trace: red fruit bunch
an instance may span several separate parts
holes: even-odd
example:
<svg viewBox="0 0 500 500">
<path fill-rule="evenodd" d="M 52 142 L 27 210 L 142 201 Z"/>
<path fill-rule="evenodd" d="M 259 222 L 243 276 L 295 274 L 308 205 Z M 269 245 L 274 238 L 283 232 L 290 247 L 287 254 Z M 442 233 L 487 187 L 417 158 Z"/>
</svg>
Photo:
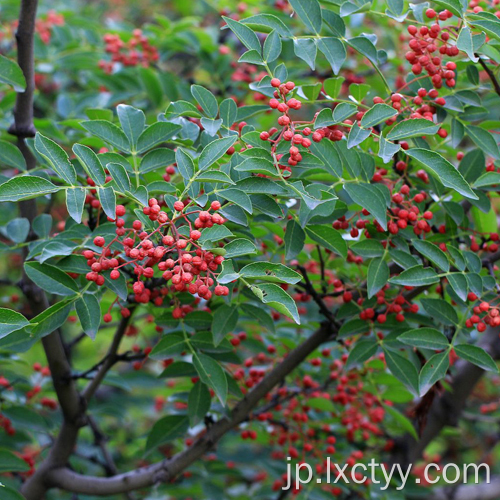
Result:
<svg viewBox="0 0 500 500">
<path fill-rule="evenodd" d="M 453 16 L 449 11 L 443 11 L 438 14 L 432 9 L 428 9 L 426 12 L 427 17 L 431 19 L 438 17 L 437 21 L 429 27 L 425 26 L 417 27 L 411 24 L 408 28 L 408 33 L 410 34 L 409 49 L 405 57 L 412 65 L 412 72 L 416 75 L 420 75 L 424 70 L 431 79 L 433 86 L 437 89 L 442 88 L 443 82 L 449 87 L 454 87 L 456 83 L 455 76 L 456 63 L 452 62 L 443 63 L 443 56 L 453 57 L 459 54 L 458 46 L 449 44 L 450 39 L 450 35 L 447 28 L 442 28 L 439 23 L 439 20 L 443 21 Z"/>
<path fill-rule="evenodd" d="M 140 66 L 147 67 L 159 60 L 159 54 L 157 48 L 151 45 L 148 39 L 140 29 L 135 29 L 132 34 L 132 38 L 126 42 L 118 35 L 108 33 L 104 35 L 103 40 L 105 43 L 105 51 L 111 55 L 111 61 L 103 60 L 99 61 L 99 67 L 107 73 L 112 73 L 116 63 L 120 63 L 126 66 Z"/>
<path fill-rule="evenodd" d="M 144 230 L 143 223 L 137 219 L 133 220 L 132 227 L 126 227 L 126 208 L 122 205 L 116 206 L 116 219 L 107 218 L 116 225 L 116 236 L 107 242 L 103 236 L 96 236 L 93 242 L 101 251 L 87 249 L 83 253 L 91 270 L 85 278 L 101 286 L 105 283 L 104 272 L 110 271 L 109 278 L 116 281 L 124 274 L 130 277 L 135 276 L 132 284 L 133 300 L 138 303 L 154 302 L 158 307 L 162 304 L 165 296 L 171 293 L 176 302 L 175 292 L 188 292 L 208 301 L 214 295 L 225 296 L 230 292 L 227 287 L 219 285 L 214 286 L 219 267 L 223 261 L 223 247 L 205 251 L 197 242 L 201 236 L 201 229 L 224 224 L 225 220 L 217 211 L 222 207 L 218 201 L 213 201 L 208 210 L 188 209 L 189 202 L 175 201 L 173 214 L 168 214 L 157 199 L 151 197 L 147 206 L 143 207 L 143 213 L 158 226 L 150 231 Z M 173 311 L 173 317 L 180 318 L 186 314 L 187 309 L 177 306 Z M 120 313 L 125 317 L 131 312 L 123 306 Z M 105 321 L 112 321 L 109 312 L 103 316 Z"/>
<path fill-rule="evenodd" d="M 484 332 L 488 325 L 494 327 L 500 326 L 500 310 L 498 306 L 491 305 L 489 302 L 483 301 L 473 307 L 472 314 L 466 321 L 466 328 L 476 328 L 478 332 Z M 468 299 L 474 301 L 479 298 L 473 293 L 469 291 Z"/>
<path fill-rule="evenodd" d="M 283 140 L 291 143 L 287 165 L 279 165 L 281 170 L 291 171 L 291 167 L 296 165 L 302 161 L 302 150 L 298 148 L 301 146 L 307 150 L 311 145 L 311 140 L 307 137 L 312 134 L 312 130 L 308 127 L 299 128 L 305 123 L 293 121 L 289 114 L 291 110 L 301 110 L 302 103 L 297 99 L 288 95 L 292 92 L 295 87 L 295 83 L 291 81 L 283 83 L 277 78 L 273 78 L 270 83 L 275 89 L 274 96 L 269 102 L 270 109 L 277 109 L 281 114 L 277 121 L 278 125 L 282 128 L 277 137 L 273 140 L 272 136 L 278 132 L 278 128 L 273 128 L 269 131 L 263 131 L 260 135 L 261 140 L 270 142 L 272 145 L 271 153 L 275 154 L 279 143 Z M 276 157 L 278 161 L 282 159 L 284 155 L 278 153 Z M 319 137 L 318 142 L 323 137 Z M 313 136 L 314 139 L 316 133 Z"/>
</svg>

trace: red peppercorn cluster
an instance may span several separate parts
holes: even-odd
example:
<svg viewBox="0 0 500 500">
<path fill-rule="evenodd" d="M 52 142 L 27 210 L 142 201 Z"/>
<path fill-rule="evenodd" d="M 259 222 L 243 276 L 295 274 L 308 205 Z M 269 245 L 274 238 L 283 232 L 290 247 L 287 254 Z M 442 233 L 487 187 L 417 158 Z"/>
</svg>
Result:
<svg viewBox="0 0 500 500">
<path fill-rule="evenodd" d="M 5 433 L 10 436 L 11 436 L 15 435 L 16 431 L 12 424 L 11 420 L 3 415 L 1 413 L 0 415 L 0 428 L 3 428 Z"/>
<path fill-rule="evenodd" d="M 150 232 L 145 231 L 140 220 L 133 220 L 131 228 L 127 228 L 125 220 L 126 208 L 122 205 L 116 206 L 116 219 L 110 220 L 116 224 L 116 236 L 108 243 L 103 236 L 96 236 L 92 242 L 102 251 L 86 250 L 83 253 L 91 270 L 85 278 L 101 287 L 105 281 L 103 272 L 109 270 L 111 280 L 119 279 L 123 271 L 136 277 L 132 287 L 135 302 L 146 303 L 152 301 L 159 306 L 170 291 L 174 293 L 186 291 L 208 301 L 213 293 L 220 296 L 229 294 L 229 290 L 226 286 L 217 285 L 211 290 L 215 282 L 216 272 L 225 258 L 214 250 L 210 251 L 204 250 L 197 243 L 201 236 L 201 229 L 223 224 L 225 220 L 217 211 L 221 206 L 218 201 L 212 202 L 209 210 L 199 210 L 185 211 L 188 202 L 178 201 L 174 203 L 174 213 L 170 217 L 156 199 L 152 197 L 142 211 L 152 221 L 157 222 L 157 227 Z M 177 307 L 172 311 L 175 318 L 183 317 L 186 313 L 186 308 Z M 155 277 L 160 278 L 160 271 L 161 275 L 158 286 L 152 286 L 151 280 Z M 127 308 L 122 308 L 120 313 L 124 316 L 131 314 Z M 104 321 L 112 321 L 110 312 L 104 315 Z M 124 248 L 118 251 L 111 248 L 117 243 Z M 181 228 L 187 225 L 188 235 Z M 197 215 L 193 222 L 187 217 Z M 171 282 L 170 288 L 164 284 Z"/>
<path fill-rule="evenodd" d="M 488 325 L 494 327 L 500 326 L 500 310 L 498 306 L 493 306 L 488 302 L 484 301 L 473 308 L 471 317 L 466 320 L 466 328 L 476 328 L 478 332 L 484 332 Z M 468 299 L 473 301 L 477 300 L 477 296 L 472 293 L 468 293 Z"/>
<path fill-rule="evenodd" d="M 410 50 L 406 54 L 406 58 L 412 65 L 412 72 L 416 75 L 420 75 L 424 70 L 430 77 L 435 88 L 438 89 L 442 87 L 444 81 L 448 87 L 454 87 L 456 83 L 455 74 L 456 64 L 450 61 L 444 65 L 442 59 L 445 55 L 450 57 L 457 56 L 459 52 L 458 46 L 449 44 L 450 35 L 446 29 L 442 29 L 438 21 L 429 27 L 425 26 L 417 27 L 411 24 L 408 28 L 408 32 L 410 36 L 409 46 Z M 426 14 L 429 19 L 438 18 L 443 21 L 453 16 L 449 11 L 443 11 L 438 14 L 432 9 L 427 9 Z"/>
<path fill-rule="evenodd" d="M 43 43 L 47 44 L 50 42 L 52 34 L 52 28 L 55 26 L 60 26 L 64 25 L 64 16 L 50 9 L 45 18 L 40 18 L 36 20 L 35 29 Z"/>
<path fill-rule="evenodd" d="M 418 312 L 419 308 L 418 304 L 413 303 L 406 299 L 402 293 L 399 293 L 395 298 L 391 298 L 389 302 L 386 298 L 386 292 L 389 288 L 389 285 L 385 285 L 376 295 L 377 303 L 378 306 L 385 306 L 385 311 L 383 308 L 379 308 L 377 313 L 373 308 L 364 309 L 360 313 L 360 319 L 368 321 L 375 320 L 380 324 L 386 323 L 388 314 L 394 314 L 396 322 L 404 322 L 405 320 L 404 312 L 408 312 L 414 314 Z M 363 299 L 358 299 L 358 305 L 363 305 Z"/>
<path fill-rule="evenodd" d="M 144 67 L 148 67 L 158 61 L 159 55 L 157 48 L 151 45 L 148 39 L 140 29 L 135 29 L 132 34 L 132 38 L 127 42 L 123 41 L 119 35 L 109 34 L 105 34 L 103 38 L 105 45 L 105 51 L 111 55 L 111 61 L 103 60 L 99 61 L 99 68 L 103 69 L 106 73 L 112 73 L 116 63 L 120 63 L 126 66 L 136 66 L 140 65 Z"/>
<path fill-rule="evenodd" d="M 500 237 L 498 233 L 481 233 L 477 231 L 472 231 L 474 236 L 471 237 L 471 242 L 470 247 L 471 251 L 476 252 L 481 250 L 486 251 L 490 253 L 496 253 L 499 249 L 498 240 L 499 242 Z M 480 243 L 482 244 L 478 244 L 475 237 L 481 237 Z"/>
<path fill-rule="evenodd" d="M 409 113 L 409 119 L 425 119 L 434 122 L 437 109 L 435 105 L 442 106 L 446 105 L 446 100 L 439 96 L 438 90 L 432 89 L 428 91 L 424 88 L 420 88 L 417 92 L 417 96 L 412 96 L 406 95 L 400 92 L 392 94 L 389 99 L 385 100 L 377 96 L 373 98 L 374 104 L 383 103 L 390 101 L 390 105 L 397 110 L 400 115 L 404 113 Z M 445 129 L 440 128 L 437 133 L 442 138 L 446 138 L 448 133 Z M 388 126 L 394 124 L 398 116 L 395 116 L 385 121 Z M 358 112 L 357 119 L 361 118 L 364 112 Z M 456 66 L 455 63 L 447 63 L 454 66 Z"/>
<path fill-rule="evenodd" d="M 282 139 L 292 144 L 289 149 L 289 157 L 287 161 L 288 165 L 279 165 L 281 170 L 291 171 L 291 167 L 296 165 L 301 162 L 303 158 L 299 146 L 301 146 L 307 150 L 311 145 L 311 140 L 307 137 L 313 133 L 309 127 L 305 127 L 299 131 L 296 127 L 302 122 L 293 122 L 289 114 L 290 110 L 299 110 L 303 104 L 294 97 L 286 97 L 292 92 L 295 87 L 295 83 L 291 81 L 283 83 L 277 78 L 273 78 L 270 83 L 275 89 L 274 96 L 269 102 L 270 109 L 277 109 L 281 114 L 277 122 L 283 128 L 276 139 L 270 138 L 278 131 L 275 127 L 268 131 L 263 131 L 260 135 L 261 140 L 272 143 L 272 153 L 275 153 L 278 145 Z M 279 161 L 284 156 L 278 153 L 276 157 Z M 313 136 L 314 139 L 316 131 Z"/>
<path fill-rule="evenodd" d="M 409 225 L 413 226 L 413 230 L 416 235 L 430 232 L 431 228 L 428 222 L 433 218 L 432 212 L 428 211 L 421 212 L 417 204 L 423 203 L 427 198 L 426 192 L 419 192 L 409 199 L 410 191 L 409 185 L 404 184 L 398 192 L 392 195 L 392 199 L 393 205 L 388 213 L 390 218 L 388 225 L 388 232 L 396 236 L 401 229 L 405 229 Z M 385 232 L 377 220 L 371 220 L 362 218 L 362 216 L 370 216 L 370 212 L 363 208 L 360 212 L 356 213 L 349 219 L 344 216 L 342 216 L 332 223 L 333 228 L 339 230 L 348 230 L 351 226 L 350 235 L 354 238 L 358 237 L 361 230 L 365 229 L 369 223 L 373 224 L 378 232 Z M 364 234 L 367 238 L 371 237 L 370 233 L 366 230 Z M 424 171 L 425 179 L 427 175 Z M 373 179 L 379 181 L 382 179 Z"/>
</svg>

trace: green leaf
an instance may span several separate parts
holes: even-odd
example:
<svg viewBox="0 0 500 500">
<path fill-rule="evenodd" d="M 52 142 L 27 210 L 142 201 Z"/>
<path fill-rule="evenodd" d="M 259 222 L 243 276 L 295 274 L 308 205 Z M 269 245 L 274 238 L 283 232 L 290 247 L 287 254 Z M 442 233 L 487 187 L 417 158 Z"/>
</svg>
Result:
<svg viewBox="0 0 500 500">
<path fill-rule="evenodd" d="M 311 152 L 316 156 L 323 162 L 325 167 L 328 172 L 337 177 L 342 177 L 342 162 L 338 152 L 335 147 L 333 141 L 325 140 L 318 143 L 313 142 L 310 148 Z M 331 110 L 326 110 L 329 111 L 331 114 Z"/>
<path fill-rule="evenodd" d="M 349 39 L 347 42 L 349 45 L 361 54 L 368 58 L 372 63 L 377 64 L 378 60 L 378 56 L 376 47 L 373 44 L 367 37 L 363 36 L 359 36 Z"/>
<path fill-rule="evenodd" d="M 0 54 L 0 82 L 5 83 L 13 87 L 15 91 L 20 93 L 25 91 L 26 87 L 26 81 L 23 72 L 19 66 L 16 62 Z"/>
<path fill-rule="evenodd" d="M 425 149 L 417 148 L 412 148 L 405 153 L 422 164 L 445 186 L 453 189 L 467 198 L 477 200 L 477 196 L 472 190 L 467 182 L 449 161 L 436 152 Z"/>
<path fill-rule="evenodd" d="M 0 308 L 0 338 L 5 337 L 11 333 L 19 330 L 23 328 L 29 324 L 29 321 L 21 314 L 17 312 L 10 309 L 4 308 Z"/>
<path fill-rule="evenodd" d="M 469 125 L 466 127 L 466 131 L 469 136 L 480 149 L 486 154 L 492 157 L 498 161 L 500 158 L 500 154 L 498 145 L 494 137 L 489 131 L 477 126 Z"/>
<path fill-rule="evenodd" d="M 220 191 L 219 190 L 217 194 L 223 198 L 237 205 L 250 214 L 253 212 L 253 208 L 251 200 L 249 196 L 243 191 L 239 189 L 233 188 L 229 188 Z"/>
<path fill-rule="evenodd" d="M 482 175 L 473 183 L 473 187 L 475 188 L 498 185 L 500 184 L 500 173 L 496 172 L 487 172 Z"/>
<path fill-rule="evenodd" d="M 150 353 L 150 357 L 153 359 L 163 359 L 170 356 L 174 354 L 178 354 L 185 350 L 187 347 L 185 339 L 182 333 L 178 332 L 171 332 L 164 335 Z"/>
<path fill-rule="evenodd" d="M 155 423 L 148 436 L 146 446 L 146 452 L 148 452 L 167 442 L 174 440 L 174 439 L 184 437 L 188 430 L 189 426 L 189 421 L 187 416 L 183 415 L 169 415 L 162 418 Z"/>
<path fill-rule="evenodd" d="M 24 496 L 17 492 L 13 489 L 7 486 L 5 486 L 0 483 L 0 487 L 2 487 L 1 494 L 2 492 L 2 500 L 26 500 Z"/>
<path fill-rule="evenodd" d="M 266 38 L 263 48 L 263 57 L 264 61 L 268 62 L 273 62 L 278 58 L 281 53 L 282 45 L 280 36 L 276 30 L 273 30 Z"/>
<path fill-rule="evenodd" d="M 321 8 L 318 0 L 289 0 L 290 5 L 308 29 L 319 35 L 322 27 L 322 17 Z"/>
<path fill-rule="evenodd" d="M 215 170 L 206 171 L 199 173 L 196 177 L 196 181 L 202 182 L 206 182 L 223 183 L 235 185 L 236 184 L 228 175 L 221 171 Z"/>
<path fill-rule="evenodd" d="M 237 306 L 232 306 L 225 304 L 214 311 L 212 326 L 211 330 L 213 334 L 214 345 L 218 346 L 224 338 L 236 328 L 239 316 Z"/>
<path fill-rule="evenodd" d="M 342 88 L 342 85 L 346 79 L 342 76 L 338 76 L 338 77 L 326 79 L 323 83 L 325 93 L 333 99 L 337 98 Z"/>
<path fill-rule="evenodd" d="M 106 176 L 105 171 L 98 157 L 94 151 L 88 147 L 80 144 L 75 144 L 72 149 L 84 169 L 92 180 L 96 181 L 96 184 L 101 186 L 105 184 L 106 180 Z"/>
<path fill-rule="evenodd" d="M 139 137 L 137 141 L 137 152 L 142 153 L 160 144 L 169 140 L 177 134 L 181 130 L 181 126 L 170 122 L 156 122 L 145 129 Z"/>
<path fill-rule="evenodd" d="M 467 152 L 461 161 L 459 166 L 459 170 L 464 177 L 469 183 L 473 183 L 484 172 L 485 162 L 485 157 L 484 152 L 479 149 L 475 149 Z"/>
<path fill-rule="evenodd" d="M 350 149 L 360 144 L 371 135 L 371 131 L 368 129 L 364 129 L 360 127 L 356 121 L 351 128 L 348 135 L 347 142 L 347 148 Z"/>
<path fill-rule="evenodd" d="M 9 142 L 0 139 L 0 162 L 17 169 L 24 171 L 26 170 L 26 163 L 24 158 L 20 150 L 16 146 Z"/>
<path fill-rule="evenodd" d="M 191 93 L 201 107 L 207 115 L 211 118 L 216 119 L 218 112 L 218 105 L 217 100 L 213 94 L 207 89 L 199 85 L 191 85 Z"/>
<path fill-rule="evenodd" d="M 396 153 L 402 148 L 399 144 L 395 144 L 391 142 L 386 140 L 381 134 L 379 137 L 379 147 L 378 156 L 382 159 L 385 164 L 391 161 Z"/>
<path fill-rule="evenodd" d="M 93 341 L 99 329 L 101 318 L 101 309 L 98 301 L 95 295 L 91 294 L 85 294 L 75 302 L 75 308 L 83 330 Z"/>
<path fill-rule="evenodd" d="M 141 135 L 144 129 L 146 120 L 143 111 L 128 105 L 121 104 L 117 106 L 117 114 L 122 128 L 130 143 L 133 150 L 135 150 L 139 136 Z"/>
<path fill-rule="evenodd" d="M 385 250 L 381 243 L 379 241 L 372 239 L 366 239 L 358 241 L 351 245 L 350 249 L 355 253 L 365 258 L 379 257 L 383 255 Z"/>
<path fill-rule="evenodd" d="M 491 37 L 495 38 L 500 41 L 500 21 L 492 13 L 486 12 L 480 12 L 473 15 L 469 13 L 468 17 L 471 24 L 475 27 L 479 27 L 487 34 Z"/>
<path fill-rule="evenodd" d="M 421 370 L 419 377 L 419 393 L 421 397 L 425 395 L 432 386 L 439 380 L 443 379 L 446 375 L 449 365 L 449 353 L 447 351 L 433 355 L 426 363 Z"/>
<path fill-rule="evenodd" d="M 443 333 L 433 328 L 423 327 L 425 328 L 418 328 L 409 330 L 398 336 L 398 340 L 407 345 L 419 348 L 437 350 L 447 349 L 449 346 L 449 342 Z"/>
<path fill-rule="evenodd" d="M 278 177 L 277 169 L 273 163 L 267 159 L 255 157 L 251 157 L 246 159 L 235 167 L 235 170 L 238 171 L 251 172 L 257 174 L 272 175 L 270 176 Z"/>
<path fill-rule="evenodd" d="M 253 27 L 254 31 L 261 31 L 267 33 L 274 29 L 281 35 L 284 37 L 290 37 L 293 35 L 289 29 L 279 18 L 274 15 L 265 13 L 264 13 L 254 15 L 242 20 L 243 23 Z"/>
<path fill-rule="evenodd" d="M 245 25 L 226 16 L 222 16 L 222 17 L 229 27 L 245 47 L 249 50 L 255 50 L 261 55 L 261 47 L 260 42 L 257 36 L 252 29 Z"/>
<path fill-rule="evenodd" d="M 367 284 L 368 298 L 372 297 L 380 290 L 386 285 L 389 279 L 390 275 L 389 267 L 383 258 L 374 258 L 370 263 L 367 273 Z"/>
<path fill-rule="evenodd" d="M 357 111 L 357 108 L 354 104 L 342 102 L 336 106 L 333 112 L 333 119 L 335 123 L 339 123 L 350 117 L 352 115 Z"/>
<path fill-rule="evenodd" d="M 298 324 L 300 324 L 300 319 L 295 302 L 290 295 L 279 286 L 275 284 L 259 284 L 251 287 L 252 292 L 264 303 L 275 309 L 282 314 L 294 320 Z"/>
<path fill-rule="evenodd" d="M 106 166 L 109 171 L 112 178 L 119 190 L 123 192 L 123 193 L 130 192 L 132 188 L 131 187 L 130 179 L 126 170 L 124 166 L 118 163 L 108 163 Z"/>
<path fill-rule="evenodd" d="M 347 252 L 348 250 L 346 241 L 342 237 L 341 233 L 329 225 L 306 225 L 306 231 L 307 235 L 322 246 L 330 250 L 344 258 L 347 258 Z"/>
<path fill-rule="evenodd" d="M 352 183 L 345 183 L 344 188 L 347 193 L 354 202 L 364 208 L 373 215 L 385 231 L 387 228 L 387 208 L 385 200 L 380 191 L 374 186 L 370 184 L 360 183 L 356 184 Z"/>
<path fill-rule="evenodd" d="M 228 385 L 226 376 L 224 371 L 217 361 L 207 355 L 200 353 L 193 354 L 193 363 L 197 371 L 201 381 L 213 389 L 222 405 L 225 406 L 228 392 Z"/>
<path fill-rule="evenodd" d="M 130 144 L 128 138 L 122 130 L 114 124 L 106 120 L 92 120 L 80 122 L 80 125 L 84 127 L 88 131 L 114 147 L 120 151 L 130 153 Z"/>
<path fill-rule="evenodd" d="M 199 169 L 204 170 L 213 164 L 225 155 L 227 150 L 233 145 L 237 138 L 235 135 L 215 140 L 208 144 L 203 150 L 199 158 Z"/>
<path fill-rule="evenodd" d="M 323 411 L 331 412 L 335 412 L 336 408 L 331 400 L 320 397 L 313 397 L 308 399 L 307 406 L 313 409 Z"/>
<path fill-rule="evenodd" d="M 463 12 L 465 11 L 463 2 L 460 0 L 433 0 L 433 2 L 442 8 L 448 10 L 461 19 L 463 16 Z"/>
<path fill-rule="evenodd" d="M 51 333 L 64 324 L 73 306 L 74 298 L 67 299 L 57 302 L 32 319 L 30 323 L 34 325 L 31 329 L 31 335 L 36 338 L 40 338 Z"/>
<path fill-rule="evenodd" d="M 295 284 L 297 283 L 303 278 L 300 274 L 286 266 L 278 263 L 264 262 L 254 262 L 243 267 L 239 272 L 240 276 L 250 279 L 261 279 L 269 282 Z"/>
<path fill-rule="evenodd" d="M 221 239 L 233 236 L 232 232 L 226 227 L 222 225 L 215 225 L 211 227 L 203 229 L 201 237 L 199 242 L 203 244 L 207 242 L 212 243 Z"/>
<path fill-rule="evenodd" d="M 419 438 L 415 429 L 411 421 L 395 408 L 391 406 L 384 404 L 382 404 L 387 414 L 391 416 L 395 423 L 398 428 L 410 434 L 414 437 L 415 441 L 418 441 Z"/>
<path fill-rule="evenodd" d="M 363 116 L 360 123 L 362 127 L 369 128 L 381 123 L 394 116 L 399 113 L 393 107 L 383 103 L 378 103 L 368 110 Z"/>
<path fill-rule="evenodd" d="M 114 189 L 110 186 L 106 187 L 101 187 L 97 189 L 98 194 L 101 205 L 104 211 L 107 216 L 114 220 L 116 217 L 116 198 Z"/>
<path fill-rule="evenodd" d="M 198 381 L 192 388 L 189 394 L 188 401 L 188 413 L 190 425 L 192 428 L 202 421 L 209 410 L 211 405 L 211 399 L 210 392 L 205 384 Z"/>
<path fill-rule="evenodd" d="M 376 354 L 378 346 L 377 342 L 373 339 L 366 339 L 364 340 L 360 340 L 356 342 L 353 348 L 350 352 L 345 366 L 347 370 L 348 369 L 356 365 L 360 365 L 370 358 Z"/>
<path fill-rule="evenodd" d="M 275 332 L 275 324 L 273 319 L 270 314 L 262 309 L 262 308 L 249 303 L 245 303 L 240 305 L 240 307 L 244 314 L 250 317 L 255 319 L 258 323 L 269 331 L 273 333 Z"/>
<path fill-rule="evenodd" d="M 26 462 L 10 451 L 6 449 L 0 448 L 0 473 L 13 472 L 25 472 L 30 470 L 30 466 Z M 0 495 L 4 491 L 0 488 Z M 2 497 L 3 500 L 3 494 Z"/>
<path fill-rule="evenodd" d="M 426 240 L 414 239 L 412 243 L 415 249 L 422 255 L 427 258 L 441 269 L 442 271 L 447 272 L 449 271 L 449 261 L 447 255 L 436 245 Z"/>
<path fill-rule="evenodd" d="M 41 238 L 46 238 L 50 233 L 52 226 L 52 216 L 48 214 L 41 214 L 33 220 L 32 227 L 35 233 Z"/>
<path fill-rule="evenodd" d="M 217 133 L 222 125 L 222 119 L 219 119 L 215 120 L 210 118 L 204 117 L 202 117 L 200 121 L 201 124 L 204 130 L 209 136 L 214 137 L 215 137 Z"/>
<path fill-rule="evenodd" d="M 224 126 L 229 127 L 234 124 L 237 118 L 238 109 L 236 104 L 234 100 L 230 98 L 223 100 L 220 105 L 219 114 L 220 117 L 223 121 Z"/>
<path fill-rule="evenodd" d="M 28 219 L 24 218 L 14 218 L 8 222 L 3 231 L 4 235 L 9 239 L 15 243 L 20 243 L 24 242 L 27 238 L 29 233 L 30 228 L 30 224 Z"/>
<path fill-rule="evenodd" d="M 185 324 L 197 331 L 210 329 L 212 324 L 213 316 L 209 312 L 200 310 L 194 310 L 186 315 L 184 319 Z"/>
<path fill-rule="evenodd" d="M 331 37 L 323 37 L 318 40 L 318 46 L 319 50 L 323 53 L 330 64 L 334 73 L 336 76 L 339 72 L 346 59 L 346 50 L 344 45 L 340 39 Z"/>
<path fill-rule="evenodd" d="M 479 59 L 474 52 L 474 47 L 471 30 L 468 26 L 463 25 L 462 29 L 460 31 L 459 35 L 457 39 L 456 45 L 459 50 L 464 51 L 475 64 Z"/>
<path fill-rule="evenodd" d="M 197 373 L 194 367 L 191 363 L 180 361 L 174 362 L 166 368 L 157 378 L 172 378 L 193 377 L 197 375 Z"/>
<path fill-rule="evenodd" d="M 436 134 L 441 126 L 426 119 L 420 118 L 418 119 L 410 119 L 404 120 L 396 124 L 389 132 L 386 138 L 392 141 L 406 139 L 414 137 L 419 137 Z"/>
<path fill-rule="evenodd" d="M 425 268 L 421 265 L 417 265 L 402 272 L 401 274 L 390 279 L 388 283 L 405 286 L 424 286 L 434 284 L 440 281 L 438 274 L 430 267 Z"/>
<path fill-rule="evenodd" d="M 80 224 L 82 220 L 82 217 L 86 195 L 86 190 L 79 187 L 67 189 L 66 194 L 66 203 L 67 209 L 69 214 L 77 224 Z"/>
<path fill-rule="evenodd" d="M 301 38 L 299 39 L 294 39 L 293 41 L 294 51 L 295 55 L 306 62 L 310 68 L 314 71 L 315 69 L 315 62 L 317 54 L 317 46 L 315 40 L 311 39 L 305 39 Z"/>
<path fill-rule="evenodd" d="M 224 247 L 226 253 L 224 257 L 227 259 L 234 258 L 242 255 L 246 255 L 253 254 L 257 253 L 257 249 L 254 243 L 247 239 L 243 238 L 237 238 L 228 243 Z"/>
<path fill-rule="evenodd" d="M 293 259 L 302 251 L 305 241 L 305 233 L 301 226 L 294 219 L 290 219 L 287 224 L 285 233 L 284 237 L 285 249 L 285 260 L 289 261 Z"/>
<path fill-rule="evenodd" d="M 461 358 L 485 370 L 490 371 L 497 373 L 499 372 L 498 368 L 495 362 L 487 352 L 483 349 L 477 346 L 466 344 L 460 344 L 454 346 L 455 353 Z"/>
<path fill-rule="evenodd" d="M 417 370 L 412 362 L 391 350 L 383 348 L 383 349 L 387 365 L 392 374 L 407 387 L 410 391 L 416 395 L 419 393 L 419 379 Z"/>
<path fill-rule="evenodd" d="M 175 160 L 177 164 L 178 170 L 181 175 L 185 180 L 189 181 L 193 177 L 194 173 L 194 163 L 190 155 L 186 151 L 181 148 L 177 148 L 175 155 Z"/>
<path fill-rule="evenodd" d="M 27 275 L 34 283 L 44 290 L 52 294 L 67 296 L 73 295 L 79 292 L 79 288 L 74 279 L 57 267 L 47 264 L 43 264 L 36 262 L 25 262 L 24 268 Z"/>
<path fill-rule="evenodd" d="M 430 317 L 444 324 L 449 326 L 458 325 L 458 317 L 455 308 L 443 299 L 439 299 L 423 298 L 421 302 L 424 309 Z"/>
<path fill-rule="evenodd" d="M 256 50 L 250 50 L 242 54 L 238 60 L 239 63 L 243 62 L 246 63 L 251 64 L 262 65 L 264 64 L 262 58 L 261 54 Z"/>
<path fill-rule="evenodd" d="M 463 273 L 458 272 L 456 273 L 451 273 L 447 275 L 448 281 L 452 288 L 458 296 L 462 301 L 466 301 L 468 293 L 468 283 L 466 278 Z"/>
<path fill-rule="evenodd" d="M 37 132 L 35 139 L 35 149 L 47 160 L 54 171 L 66 182 L 71 185 L 76 185 L 76 172 L 67 155 L 61 147 L 53 141 Z"/>
</svg>

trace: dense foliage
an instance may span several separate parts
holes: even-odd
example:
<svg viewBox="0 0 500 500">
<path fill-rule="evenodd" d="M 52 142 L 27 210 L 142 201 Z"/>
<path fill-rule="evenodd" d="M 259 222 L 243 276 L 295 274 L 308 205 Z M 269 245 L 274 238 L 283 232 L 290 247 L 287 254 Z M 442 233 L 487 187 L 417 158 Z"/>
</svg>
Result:
<svg viewBox="0 0 500 500">
<path fill-rule="evenodd" d="M 20 19 L 18 2 L 5 0 L 0 7 L 0 193 L 1 209 L 0 410 L 0 499 L 11 500 L 122 498 L 310 498 L 434 498 L 422 471 L 425 463 L 487 462 L 498 475 L 498 367 L 500 325 L 497 216 L 500 179 L 500 7 L 497 1 L 443 0 L 414 4 L 401 0 L 290 0 L 235 2 L 40 2 L 24 0 Z M 287 458 L 307 462 L 324 474 L 327 458 L 350 466 L 371 460 L 417 464 L 411 473 L 422 481 L 399 490 L 396 479 L 385 492 L 376 484 L 310 484 L 297 491 L 284 491 Z M 34 75 L 30 69 L 30 14 L 35 8 Z"/>
</svg>

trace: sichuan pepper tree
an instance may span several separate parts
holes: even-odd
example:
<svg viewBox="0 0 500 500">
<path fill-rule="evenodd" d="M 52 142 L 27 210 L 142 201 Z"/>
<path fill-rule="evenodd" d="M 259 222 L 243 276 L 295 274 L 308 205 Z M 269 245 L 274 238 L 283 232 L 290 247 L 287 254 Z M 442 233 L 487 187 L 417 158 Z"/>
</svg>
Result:
<svg viewBox="0 0 500 500">
<path fill-rule="evenodd" d="M 0 61 L 2 130 L 0 199 L 3 203 L 0 413 L 1 498 L 136 498 L 242 498 L 301 498 L 448 498 L 445 490 L 427 490 L 423 480 L 400 491 L 395 480 L 386 494 L 377 484 L 316 484 L 286 492 L 286 459 L 309 462 L 319 474 L 325 473 L 326 458 L 351 466 L 374 457 L 388 463 L 418 463 L 412 474 L 421 480 L 425 462 L 495 462 L 497 437 L 490 427 L 498 418 L 499 309 L 497 208 L 500 90 L 498 79 L 500 14 L 495 2 L 444 0 L 407 6 L 404 2 L 326 2 L 295 0 L 211 8 L 197 4 L 158 14 L 142 28 L 132 28 L 130 10 L 111 30 L 95 24 L 95 14 L 105 6 L 76 6 L 74 11 L 53 12 L 31 0 L 22 0 L 18 22 L 13 18 L 17 5 L 6 2 Z M 499 494 L 498 479 L 480 489 L 474 484 L 457 487 L 452 498 L 492 498 Z M 444 426 L 461 425 L 455 434 Z"/>
</svg>

